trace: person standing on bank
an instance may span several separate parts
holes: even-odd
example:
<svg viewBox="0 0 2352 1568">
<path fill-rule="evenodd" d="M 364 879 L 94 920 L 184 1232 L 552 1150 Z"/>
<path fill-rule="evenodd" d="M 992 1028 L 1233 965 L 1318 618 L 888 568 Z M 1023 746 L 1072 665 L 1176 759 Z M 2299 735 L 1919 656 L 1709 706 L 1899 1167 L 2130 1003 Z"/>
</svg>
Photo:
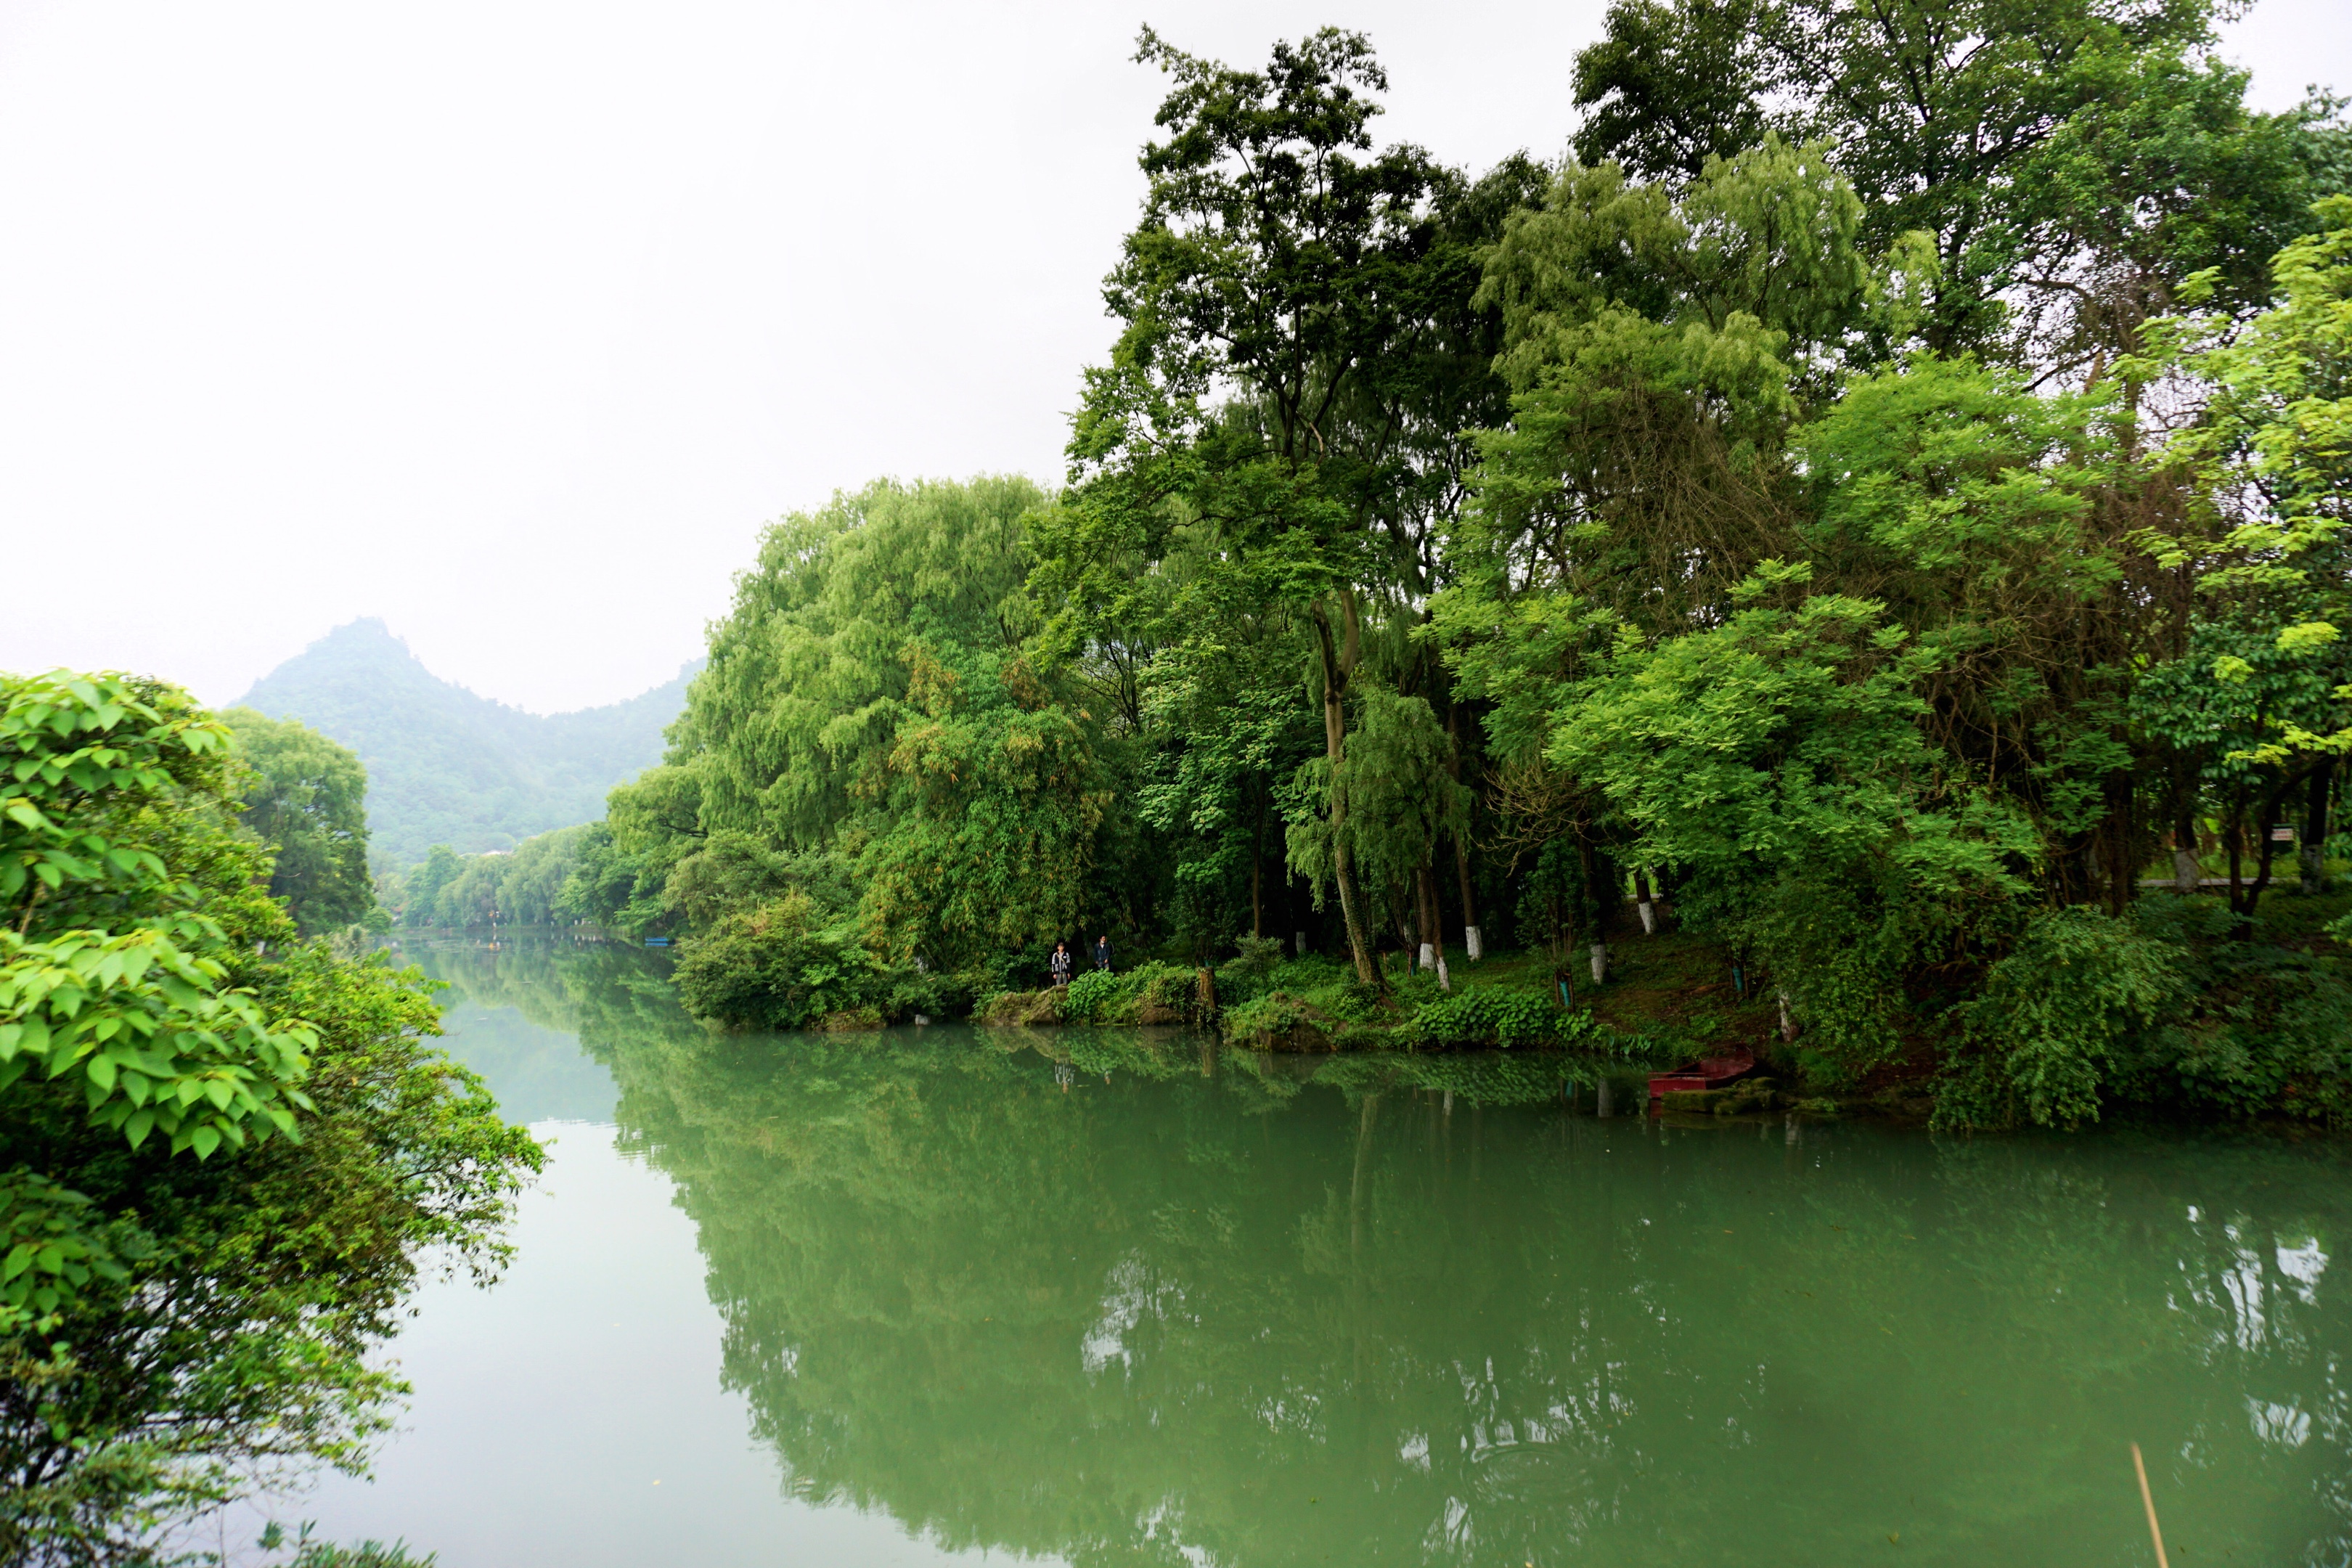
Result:
<svg viewBox="0 0 2352 1568">
<path fill-rule="evenodd" d="M 1113 968 L 1112 949 L 1107 933 L 1098 936 L 1094 952 L 1095 969 L 1108 973 Z"/>
<path fill-rule="evenodd" d="M 1070 983 L 1074 963 L 1066 941 L 1058 941 L 1049 959 L 1049 970 L 1053 984 L 1057 987 L 1066 986 Z"/>
</svg>

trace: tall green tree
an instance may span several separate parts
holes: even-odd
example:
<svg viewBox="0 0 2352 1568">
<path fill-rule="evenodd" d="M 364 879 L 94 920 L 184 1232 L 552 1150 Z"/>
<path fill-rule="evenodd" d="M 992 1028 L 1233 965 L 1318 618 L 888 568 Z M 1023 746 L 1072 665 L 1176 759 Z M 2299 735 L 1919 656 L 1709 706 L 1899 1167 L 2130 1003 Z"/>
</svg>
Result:
<svg viewBox="0 0 2352 1568">
<path fill-rule="evenodd" d="M 285 901 L 299 930 L 308 934 L 340 929 L 358 921 L 376 906 L 368 864 L 368 831 L 365 814 L 366 772 L 354 752 L 294 720 L 272 720 L 249 708 L 226 710 L 219 718 L 231 735 L 236 758 L 247 769 L 241 825 L 274 850 L 269 891 Z"/>
<path fill-rule="evenodd" d="M 1778 10 L 1764 0 L 1727 0 L 1700 4 L 1659 0 L 1617 0 L 1605 13 L 1602 37 L 1577 52 L 1573 68 L 1573 102 L 1583 111 L 1572 142 L 1577 158 L 1590 167 L 1614 162 L 1640 178 L 1697 180 L 1712 160 L 1731 158 L 1761 143 L 1775 123 L 1764 100 L 1780 73 L 1770 52 Z"/>
<path fill-rule="evenodd" d="M 404 882 L 403 922 L 414 926 L 428 926 L 446 923 L 442 900 L 444 894 L 464 873 L 465 861 L 448 845 L 434 845 L 430 849 L 425 861 L 410 871 Z"/>
<path fill-rule="evenodd" d="M 2306 205 L 2341 178 L 2342 143 L 2327 101 L 2270 116 L 2245 108 L 2245 73 L 2218 59 L 2210 0 L 1619 0 L 1577 62 L 1578 154 L 1588 165 L 1617 161 L 1637 177 L 1679 182 L 1701 178 L 1707 156 L 1732 157 L 1774 130 L 1793 141 L 1821 140 L 1864 202 L 1866 238 L 1877 248 L 1913 230 L 1932 236 L 1937 268 L 1919 330 L 1936 350 L 1992 352 L 2081 376 L 2134 347 L 2137 324 L 2169 309 L 2171 294 L 2190 273 L 2219 267 L 2258 306 L 2264 259 L 2296 233 Z"/>
<path fill-rule="evenodd" d="M 2192 279 L 2189 312 L 2151 324 L 2147 358 L 2120 368 L 2150 380 L 2183 374 L 2209 395 L 2203 417 L 2171 433 L 2167 452 L 2191 468 L 2206 526 L 2171 544 L 2164 562 L 2181 579 L 2197 607 L 2178 665 L 2158 671 L 2139 702 L 2141 722 L 2173 743 L 2215 807 L 2231 859 L 2232 909 L 2248 916 L 2270 875 L 2272 826 L 2299 817 L 2303 881 L 2318 891 L 2344 757 L 2352 748 L 2352 651 L 2343 634 L 2352 616 L 2352 562 L 2344 533 L 2352 518 L 2352 196 L 2336 195 L 2314 205 L 2318 229 L 2284 247 L 2274 260 L 2276 303 L 2242 324 L 2226 301 L 2226 278 L 2217 272 Z M 2177 808 L 2182 849 L 2193 843 L 2197 790 L 2181 790 Z M 2259 859 L 2248 888 L 2243 863 L 2250 852 Z"/>
<path fill-rule="evenodd" d="M 1434 606 L 1463 689 L 1486 702 L 1496 752 L 1551 782 L 1523 792 L 1558 832 L 1681 877 L 1685 914 L 1771 962 L 1822 1054 L 1817 1070 L 1863 1066 L 1898 1038 L 1907 982 L 1937 953 L 1999 954 L 2032 890 L 2121 912 L 2153 840 L 2137 778 L 2166 776 L 2125 712 L 2134 670 L 2166 656 L 2188 606 L 2164 589 L 2163 549 L 2194 522 L 2177 507 L 2178 462 L 2134 455 L 2132 416 L 2114 385 L 2066 395 L 2036 390 L 2024 372 L 1917 348 L 1875 368 L 1875 344 L 1909 340 L 1936 268 L 1920 237 L 1870 252 L 1865 204 L 1822 150 L 1768 142 L 1686 182 L 1631 183 L 1614 167 L 1566 169 L 1541 211 L 1516 218 L 1487 269 L 1506 325 L 1513 419 L 1484 437 L 1474 501 L 1452 537 L 1459 581 Z"/>
<path fill-rule="evenodd" d="M 1183 53 L 1146 30 L 1138 54 L 1173 79 L 1140 163 L 1150 183 L 1143 215 L 1105 289 L 1123 330 L 1107 365 L 1090 369 L 1070 448 L 1078 490 L 1042 540 L 1038 589 L 1057 613 L 1053 643 L 1066 655 L 1117 638 L 1136 616 L 1138 574 L 1119 563 L 1164 567 L 1182 530 L 1197 542 L 1195 602 L 1244 598 L 1286 606 L 1313 660 L 1328 780 L 1337 780 L 1345 757 L 1351 686 L 1362 674 L 1369 621 L 1386 613 L 1410 615 L 1434 585 L 1439 527 L 1456 504 L 1470 454 L 1460 437 L 1497 406 L 1491 318 L 1473 304 L 1480 249 L 1538 176 L 1522 159 L 1475 184 L 1410 145 L 1376 148 L 1370 128 L 1387 79 L 1363 37 L 1328 28 L 1296 44 L 1277 44 L 1265 71 L 1244 71 Z M 1370 917 L 1356 874 L 1344 793 L 1328 782 L 1318 809 L 1329 825 L 1329 870 L 1360 977 L 1375 978 Z"/>
<path fill-rule="evenodd" d="M 1040 667 L 1028 649 L 1037 619 L 1023 587 L 1034 563 L 1027 521 L 1048 499 L 1026 480 L 984 477 L 967 484 L 882 482 L 770 528 L 756 567 L 740 577 L 733 610 L 713 630 L 709 668 L 694 682 L 666 765 L 614 793 L 607 844 L 586 846 L 581 885 L 640 902 L 619 907 L 708 921 L 796 893 L 817 901 L 817 923 L 849 921 L 877 959 L 952 968 L 988 953 L 1070 933 L 1103 900 L 1110 715 L 1097 715 L 1079 683 Z"/>
</svg>

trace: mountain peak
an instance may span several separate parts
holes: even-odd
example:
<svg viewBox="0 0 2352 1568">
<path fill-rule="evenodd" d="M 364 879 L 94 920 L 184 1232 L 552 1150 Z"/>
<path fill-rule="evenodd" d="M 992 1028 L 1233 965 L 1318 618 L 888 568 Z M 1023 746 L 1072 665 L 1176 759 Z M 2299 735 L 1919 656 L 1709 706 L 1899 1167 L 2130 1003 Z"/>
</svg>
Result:
<svg viewBox="0 0 2352 1568">
<path fill-rule="evenodd" d="M 464 854 L 510 847 L 527 837 L 601 817 L 609 789 L 660 760 L 663 732 L 681 710 L 691 665 L 676 679 L 626 701 L 556 716 L 539 716 L 500 704 L 435 676 L 381 618 L 370 616 L 339 626 L 257 682 L 240 702 L 273 717 L 297 719 L 353 749 L 369 770 L 368 816 L 374 856 L 403 867 L 421 861 L 431 844 L 446 842 Z"/>
<path fill-rule="evenodd" d="M 390 644 L 404 652 L 408 651 L 406 642 L 391 632 L 386 622 L 380 616 L 362 616 L 333 628 L 311 647 L 329 642 L 340 642 L 354 644 L 372 642 Z"/>
</svg>

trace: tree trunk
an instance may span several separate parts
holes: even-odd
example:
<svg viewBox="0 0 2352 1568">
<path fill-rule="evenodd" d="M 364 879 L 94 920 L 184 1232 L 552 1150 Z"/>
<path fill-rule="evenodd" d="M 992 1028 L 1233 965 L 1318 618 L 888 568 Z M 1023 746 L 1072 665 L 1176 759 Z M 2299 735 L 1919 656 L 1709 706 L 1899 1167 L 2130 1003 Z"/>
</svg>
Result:
<svg viewBox="0 0 2352 1568">
<path fill-rule="evenodd" d="M 2314 771 L 2308 788 L 2305 815 L 2298 849 L 2300 891 L 2308 897 L 2326 893 L 2325 845 L 2330 828 L 2329 811 L 2336 770 L 2335 758 L 2324 758 Z"/>
<path fill-rule="evenodd" d="M 1262 858 L 1263 813 L 1262 809 L 1254 824 L 1250 879 L 1250 887 L 1252 915 L 1252 936 L 1254 940 L 1264 940 L 1264 905 L 1262 892 Z"/>
<path fill-rule="evenodd" d="M 1466 835 L 1460 831 L 1453 835 L 1455 863 L 1465 933 L 1465 954 L 1469 962 L 1475 963 L 1483 958 L 1483 944 L 1481 929 L 1477 921 Z"/>
<path fill-rule="evenodd" d="M 1418 947 L 1418 968 L 1433 971 L 1436 964 L 1436 938 L 1438 923 L 1435 912 L 1433 876 L 1425 864 L 1415 871 L 1414 887 Z"/>
<path fill-rule="evenodd" d="M 2069 906 L 2088 903 L 2102 897 L 2101 879 L 2097 865 L 2103 836 L 2096 828 L 2065 834 L 2048 871 L 2053 889 L 2059 902 Z"/>
<path fill-rule="evenodd" d="M 1565 969 L 1573 943 L 1573 926 L 1563 908 L 1558 892 L 1548 893 L 1547 899 L 1552 929 L 1554 969 L 1556 973 Z"/>
<path fill-rule="evenodd" d="M 2133 816 L 2135 801 L 2131 774 L 2119 771 L 2109 773 L 2105 781 L 2108 855 L 2108 914 L 2119 918 L 2137 891 L 2137 870 Z"/>
<path fill-rule="evenodd" d="M 2253 926 L 2252 919 L 2258 900 L 2271 882 L 2275 847 L 2273 831 L 2279 822 L 2282 803 L 2296 780 L 2284 780 L 2263 796 L 2257 818 L 2258 841 L 2256 876 L 2252 884 L 2244 884 L 2241 873 L 2244 816 L 2242 808 L 2231 841 L 2231 910 L 2238 918 L 2231 935 L 2243 941 L 2252 937 Z"/>
<path fill-rule="evenodd" d="M 1604 942 L 1610 940 L 1615 932 L 1623 899 L 1620 868 L 1608 850 L 1596 847 L 1591 849 L 1587 864 L 1590 877 L 1588 887 L 1593 900 L 1596 939 Z"/>
<path fill-rule="evenodd" d="M 2201 868 L 2198 849 L 2197 834 L 2192 795 L 2179 809 L 2175 822 L 2173 856 L 2176 889 L 2183 894 L 2198 891 L 2201 879 Z"/>
<path fill-rule="evenodd" d="M 1466 961 L 1475 963 L 1483 957 L 1483 942 L 1475 908 L 1466 830 L 1458 829 L 1451 835 L 1458 884 L 1461 916 L 1465 931 L 1465 951 Z M 1461 774 L 1460 707 L 1448 700 L 1447 731 L 1454 743 L 1454 754 L 1449 760 L 1449 771 L 1458 784 Z"/>
<path fill-rule="evenodd" d="M 2278 805 L 2284 790 L 2284 785 L 2266 799 L 2258 827 L 2257 876 L 2247 890 L 2242 913 L 2248 917 L 2252 915 L 2259 899 L 2270 884 L 2275 850 L 2274 832 L 2279 819 Z M 2251 936 L 2251 918 L 2240 930 Z"/>
<path fill-rule="evenodd" d="M 1346 833 L 1346 801 L 1340 780 L 1344 758 L 1344 688 L 1360 651 L 1360 629 L 1353 598 L 1343 592 L 1342 604 L 1347 621 L 1344 648 L 1335 648 L 1325 607 L 1318 602 L 1313 611 L 1324 679 L 1323 710 L 1328 761 L 1332 773 L 1328 819 L 1333 839 L 1333 874 L 1359 982 L 1384 989 L 1383 980 L 1371 949 Z"/>
<path fill-rule="evenodd" d="M 1588 898 L 1592 907 L 1593 927 L 1590 953 L 1592 979 L 1597 985 L 1607 980 L 1609 941 L 1613 931 L 1622 893 L 1618 884 L 1618 871 L 1611 855 L 1585 841 L 1580 845 Z"/>
<path fill-rule="evenodd" d="M 1424 932 L 1429 962 L 1425 966 L 1434 968 L 1442 990 L 1451 991 L 1442 932 L 1442 912 L 1435 875 L 1433 868 L 1424 864 L 1419 874 L 1425 922 Z"/>
<path fill-rule="evenodd" d="M 2242 784 L 2232 792 L 2230 815 L 2223 825 L 2228 859 L 2229 881 L 2229 905 L 2233 914 L 2244 914 L 2242 873 L 2244 804 Z"/>
</svg>

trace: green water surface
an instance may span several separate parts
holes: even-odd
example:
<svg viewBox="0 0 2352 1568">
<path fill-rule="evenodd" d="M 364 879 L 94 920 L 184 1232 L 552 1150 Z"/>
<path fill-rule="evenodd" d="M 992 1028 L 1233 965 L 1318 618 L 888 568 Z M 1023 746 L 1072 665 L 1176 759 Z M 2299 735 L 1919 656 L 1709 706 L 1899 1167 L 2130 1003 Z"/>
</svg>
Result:
<svg viewBox="0 0 2352 1568">
<path fill-rule="evenodd" d="M 454 984 L 451 1047 L 558 1142 L 546 1189 L 525 1201 L 514 1272 L 493 1291 L 436 1290 L 397 1350 L 418 1396 L 372 1489 L 329 1487 L 313 1508 L 330 1525 L 404 1534 L 456 1568 L 496 1562 L 918 1563 L 961 1555 L 1168 1564 L 2103 1564 L 2154 1562 L 2128 1446 L 2143 1446 L 2174 1563 L 2344 1563 L 2352 1553 L 2352 1325 L 2336 1265 L 2352 1212 L 2352 1147 L 2323 1136 L 2137 1131 L 1946 1141 L 1912 1129 L 1773 1120 L 1667 1125 L 1643 1114 L 1629 1080 L 1607 1119 L 1544 1058 L 1264 1059 L 1171 1032 L 910 1029 L 863 1036 L 716 1037 L 681 1016 L 648 955 L 614 948 L 448 946 L 415 955 Z"/>
</svg>

